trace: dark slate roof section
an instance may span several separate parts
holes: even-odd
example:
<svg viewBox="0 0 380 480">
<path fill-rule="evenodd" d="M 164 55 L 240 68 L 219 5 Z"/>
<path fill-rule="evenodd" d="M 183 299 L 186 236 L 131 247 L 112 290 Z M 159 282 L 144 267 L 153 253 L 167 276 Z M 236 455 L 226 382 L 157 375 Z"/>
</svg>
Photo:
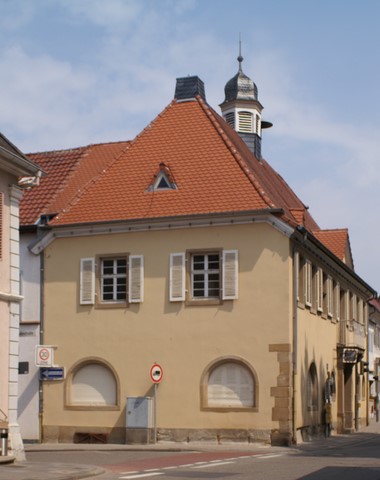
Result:
<svg viewBox="0 0 380 480">
<path fill-rule="evenodd" d="M 187 100 L 194 99 L 198 94 L 206 102 L 205 90 L 204 83 L 198 76 L 187 76 L 189 77 L 177 78 L 176 80 L 175 99 L 180 100 Z"/>
</svg>

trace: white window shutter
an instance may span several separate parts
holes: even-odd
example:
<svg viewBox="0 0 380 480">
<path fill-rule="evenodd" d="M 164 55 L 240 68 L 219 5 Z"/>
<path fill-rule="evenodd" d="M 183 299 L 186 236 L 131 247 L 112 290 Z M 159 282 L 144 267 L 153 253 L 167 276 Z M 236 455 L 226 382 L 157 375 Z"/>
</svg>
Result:
<svg viewBox="0 0 380 480">
<path fill-rule="evenodd" d="M 224 250 L 223 253 L 223 299 L 225 300 L 238 299 L 238 250 Z"/>
<path fill-rule="evenodd" d="M 170 283 L 169 287 L 170 293 L 170 301 L 185 301 L 185 253 L 174 253 L 170 255 Z"/>
<path fill-rule="evenodd" d="M 129 280 L 128 284 L 129 298 L 129 303 L 138 303 L 143 302 L 144 298 L 144 260 L 143 256 L 139 255 L 129 255 L 129 268 L 128 275 Z"/>
<path fill-rule="evenodd" d="M 95 258 L 82 258 L 80 261 L 80 305 L 90 305 L 94 304 L 95 298 Z"/>
</svg>

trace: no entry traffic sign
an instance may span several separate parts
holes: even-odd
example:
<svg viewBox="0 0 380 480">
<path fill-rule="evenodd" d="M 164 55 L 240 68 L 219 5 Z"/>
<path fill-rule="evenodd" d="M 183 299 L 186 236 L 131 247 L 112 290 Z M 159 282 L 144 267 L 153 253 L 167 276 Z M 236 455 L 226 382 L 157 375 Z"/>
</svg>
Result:
<svg viewBox="0 0 380 480">
<path fill-rule="evenodd" d="M 160 383 L 162 379 L 163 375 L 163 371 L 161 366 L 160 365 L 155 363 L 151 368 L 150 371 L 150 376 L 151 380 L 155 383 Z"/>
</svg>

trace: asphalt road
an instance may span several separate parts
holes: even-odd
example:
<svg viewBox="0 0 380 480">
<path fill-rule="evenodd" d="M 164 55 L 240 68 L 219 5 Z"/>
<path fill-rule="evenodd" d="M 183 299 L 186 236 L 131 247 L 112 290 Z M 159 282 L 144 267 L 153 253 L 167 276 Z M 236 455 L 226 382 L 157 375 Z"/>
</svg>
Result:
<svg viewBox="0 0 380 480">
<path fill-rule="evenodd" d="M 380 480 L 380 434 L 358 434 L 351 438 L 342 438 L 336 441 L 320 441 L 314 444 L 304 444 L 298 448 L 286 449 L 266 448 L 248 449 L 235 446 L 232 450 L 227 447 L 203 450 L 170 452 L 164 451 L 72 451 L 27 452 L 27 461 L 91 464 L 101 466 L 107 470 L 107 474 L 96 478 L 100 480 L 128 480 L 156 478 L 160 480 L 215 479 L 260 480 Z"/>
</svg>

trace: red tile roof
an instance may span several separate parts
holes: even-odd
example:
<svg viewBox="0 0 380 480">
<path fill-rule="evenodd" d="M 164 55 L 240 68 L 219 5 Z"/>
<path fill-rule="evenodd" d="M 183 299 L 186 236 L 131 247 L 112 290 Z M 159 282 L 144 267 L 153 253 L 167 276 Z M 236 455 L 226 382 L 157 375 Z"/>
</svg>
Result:
<svg viewBox="0 0 380 480">
<path fill-rule="evenodd" d="M 330 229 L 328 230 L 313 230 L 313 235 L 341 260 L 346 263 L 350 262 L 352 260 L 347 258 L 347 253 L 351 258 L 350 244 L 349 242 L 348 229 Z"/>
<path fill-rule="evenodd" d="M 239 135 L 224 122 L 200 97 L 193 101 L 181 102 L 174 101 L 147 127 L 127 147 L 124 151 L 97 179 L 89 188 L 83 189 L 83 193 L 72 200 L 51 223 L 57 225 L 189 215 L 255 210 L 284 209 L 283 217 L 295 227 L 299 222 L 293 211 L 303 211 L 302 222 L 306 228 L 315 229 L 319 228 L 303 204 L 282 178 L 274 171 L 266 161 L 255 158 Z M 175 180 L 177 189 L 158 191 L 151 191 L 152 179 L 159 169 L 163 163 Z"/>
<path fill-rule="evenodd" d="M 373 298 L 375 299 L 371 299 L 369 302 L 379 313 L 380 311 L 380 299 L 378 298 Z"/>
<path fill-rule="evenodd" d="M 109 163 L 123 151 L 129 142 L 116 142 L 114 143 L 100 144 L 66 150 L 28 154 L 29 158 L 43 169 L 46 175 L 41 178 L 39 186 L 24 192 L 20 207 L 20 224 L 23 226 L 35 224 L 42 214 L 56 214 L 92 180 L 104 170 Z"/>
</svg>

